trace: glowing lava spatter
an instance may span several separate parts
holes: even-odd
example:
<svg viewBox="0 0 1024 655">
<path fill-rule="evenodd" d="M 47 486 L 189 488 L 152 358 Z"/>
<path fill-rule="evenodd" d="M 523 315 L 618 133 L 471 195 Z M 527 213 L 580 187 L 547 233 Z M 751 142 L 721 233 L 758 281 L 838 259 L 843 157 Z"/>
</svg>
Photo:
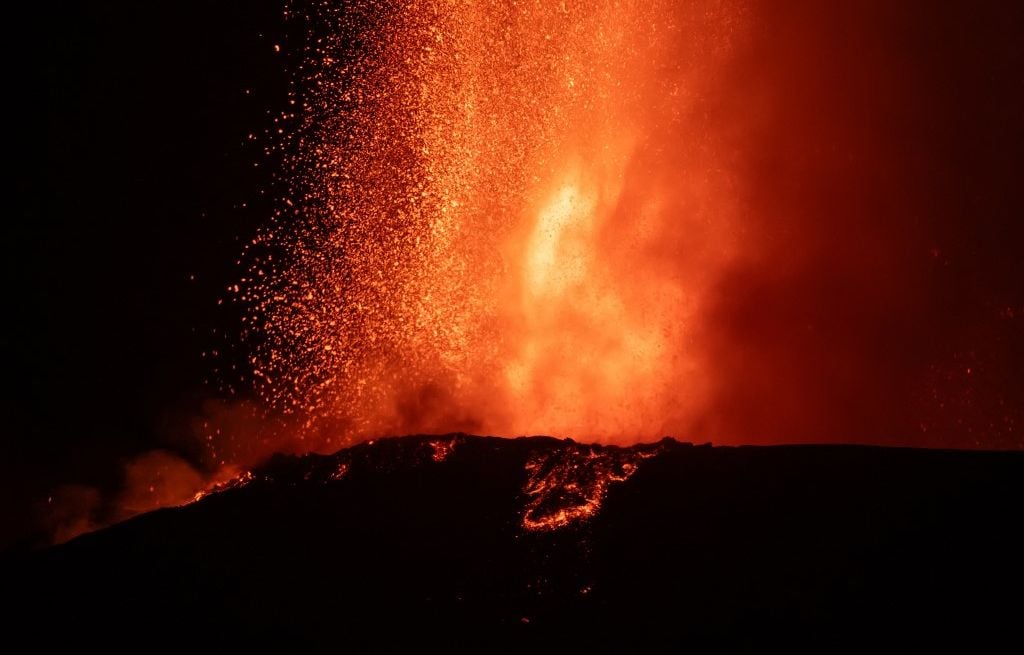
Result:
<svg viewBox="0 0 1024 655">
<path fill-rule="evenodd" d="M 628 480 L 636 471 L 641 461 L 658 455 L 658 447 L 637 446 L 631 449 L 613 449 L 571 444 L 560 449 L 535 455 L 526 464 L 528 479 L 523 492 L 530 498 L 523 513 L 522 524 L 527 530 L 542 531 L 556 530 L 591 518 L 597 514 L 610 486 Z"/>
<path fill-rule="evenodd" d="M 541 433 L 633 441 L 687 430 L 706 398 L 698 316 L 703 296 L 735 250 L 729 152 L 703 103 L 717 70 L 728 62 L 732 40 L 742 33 L 744 12 L 734 2 L 454 2 L 415 0 L 319 5 L 307 13 L 311 30 L 296 105 L 298 155 L 291 162 L 292 194 L 257 240 L 242 295 L 252 304 L 253 372 L 263 399 L 279 412 L 298 417 L 307 435 L 325 431 L 367 438 L 377 435 L 460 430 L 506 435 Z"/>
</svg>

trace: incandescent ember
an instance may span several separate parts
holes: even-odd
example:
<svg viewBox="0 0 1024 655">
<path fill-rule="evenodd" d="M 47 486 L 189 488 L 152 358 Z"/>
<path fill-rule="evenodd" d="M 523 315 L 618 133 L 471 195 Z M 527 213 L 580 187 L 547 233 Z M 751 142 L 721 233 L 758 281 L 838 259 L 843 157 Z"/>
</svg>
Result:
<svg viewBox="0 0 1024 655">
<path fill-rule="evenodd" d="M 747 25 L 742 3 L 730 1 L 669 2 L 449 3 L 419 0 L 405 3 L 322 3 L 295 13 L 308 31 L 290 111 L 280 117 L 290 158 L 285 175 L 291 189 L 274 217 L 246 249 L 247 273 L 228 293 L 245 307 L 252 381 L 264 405 L 303 435 L 305 451 L 328 450 L 340 432 L 353 441 L 393 434 L 462 430 L 509 436 L 550 432 L 606 442 L 632 443 L 688 432 L 709 393 L 699 317 L 705 294 L 737 252 L 734 227 L 738 210 L 729 149 L 722 144 L 729 127 L 709 120 L 705 104 Z"/>
</svg>

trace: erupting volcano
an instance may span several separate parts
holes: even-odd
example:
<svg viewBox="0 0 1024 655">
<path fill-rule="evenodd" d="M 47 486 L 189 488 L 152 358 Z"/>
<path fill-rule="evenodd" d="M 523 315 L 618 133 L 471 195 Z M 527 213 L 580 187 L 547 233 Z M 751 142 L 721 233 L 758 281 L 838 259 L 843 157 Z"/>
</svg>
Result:
<svg viewBox="0 0 1024 655">
<path fill-rule="evenodd" d="M 314 11 L 293 114 L 285 115 L 296 154 L 290 163 L 292 191 L 275 218 L 251 245 L 249 273 L 234 290 L 253 310 L 246 318 L 255 347 L 251 364 L 264 402 L 282 413 L 300 416 L 303 432 L 356 437 L 463 429 L 508 436 L 547 432 L 623 443 L 688 432 L 707 402 L 709 365 L 700 317 L 705 295 L 740 249 L 734 164 L 725 122 L 709 115 L 715 80 L 729 64 L 734 40 L 744 39 L 745 11 L 734 2 L 526 2 L 450 3 L 429 1 L 317 7 Z"/>
<path fill-rule="evenodd" d="M 25 449 L 10 460 L 19 507 L 3 564 L 18 599 L 18 630 L 61 621 L 77 636 L 115 620 L 149 635 L 170 630 L 186 642 L 307 649 L 465 646 L 477 628 L 509 647 L 748 649 L 753 646 L 874 647 L 890 633 L 909 647 L 960 640 L 965 649 L 1010 638 L 1021 609 L 1010 597 L 1024 581 L 1024 540 L 1013 518 L 1024 496 L 1024 364 L 1020 152 L 1024 151 L 1022 9 L 921 3 L 728 0 L 290 0 L 279 6 L 188 9 L 129 7 L 59 20 L 36 63 L 49 106 L 21 168 L 28 171 L 25 254 L 11 259 L 16 300 L 13 427 Z"/>
</svg>

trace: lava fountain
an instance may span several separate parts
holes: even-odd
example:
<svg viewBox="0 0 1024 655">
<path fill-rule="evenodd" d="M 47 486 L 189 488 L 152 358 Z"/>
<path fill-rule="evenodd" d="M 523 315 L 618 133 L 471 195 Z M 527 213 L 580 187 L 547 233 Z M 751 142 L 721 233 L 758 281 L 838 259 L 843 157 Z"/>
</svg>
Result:
<svg viewBox="0 0 1024 655">
<path fill-rule="evenodd" d="M 319 6 L 305 15 L 311 27 L 296 95 L 289 196 L 247 253 L 250 268 L 240 293 L 253 309 L 247 319 L 254 377 L 266 406 L 298 420 L 307 436 L 341 431 L 360 439 L 387 434 L 462 430 L 504 435 L 543 433 L 632 442 L 683 432 L 698 418 L 709 394 L 700 314 L 706 293 L 738 251 L 737 214 L 728 131 L 714 115 L 713 88 L 744 31 L 744 11 L 732 2 L 455 2 L 416 0 Z"/>
</svg>

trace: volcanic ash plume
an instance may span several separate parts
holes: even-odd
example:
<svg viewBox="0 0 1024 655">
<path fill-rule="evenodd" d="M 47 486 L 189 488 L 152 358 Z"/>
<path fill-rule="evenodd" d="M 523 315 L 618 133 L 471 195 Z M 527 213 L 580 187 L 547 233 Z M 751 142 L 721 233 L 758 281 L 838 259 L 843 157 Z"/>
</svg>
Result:
<svg viewBox="0 0 1024 655">
<path fill-rule="evenodd" d="M 730 2 L 452 2 L 416 0 L 404 3 L 369 2 L 350 7 L 321 7 L 308 13 L 309 40 L 297 96 L 291 195 L 251 252 L 252 270 L 243 293 L 253 304 L 251 338 L 260 342 L 252 363 L 265 402 L 302 420 L 309 435 L 327 426 L 361 437 L 392 433 L 463 430 L 506 435 L 542 433 L 631 441 L 687 431 L 708 399 L 700 314 L 703 300 L 736 253 L 736 204 L 728 133 L 715 118 L 712 91 L 744 29 L 744 13 Z"/>
</svg>

